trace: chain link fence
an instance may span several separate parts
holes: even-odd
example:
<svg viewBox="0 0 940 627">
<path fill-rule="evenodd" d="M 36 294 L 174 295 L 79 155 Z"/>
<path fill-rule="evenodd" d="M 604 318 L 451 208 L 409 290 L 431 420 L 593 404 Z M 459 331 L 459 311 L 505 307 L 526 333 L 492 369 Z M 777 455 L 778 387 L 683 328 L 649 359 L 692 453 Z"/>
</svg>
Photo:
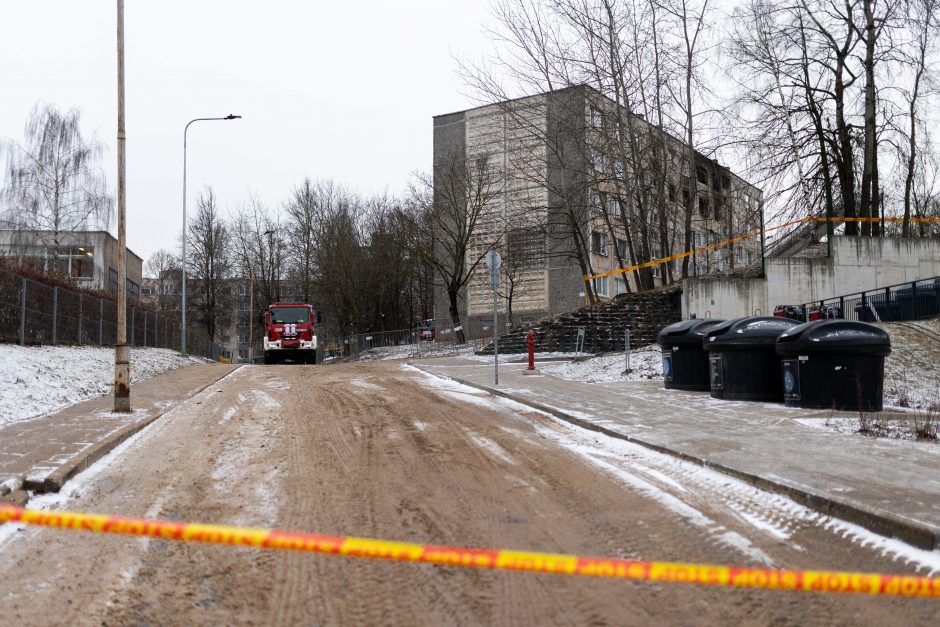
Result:
<svg viewBox="0 0 940 627">
<path fill-rule="evenodd" d="M 117 335 L 117 306 L 115 301 L 76 290 L 50 286 L 5 270 L 0 270 L 0 342 L 28 345 L 89 345 L 114 346 Z M 179 316 L 160 314 L 143 307 L 129 303 L 127 307 L 127 343 L 133 346 L 167 348 L 179 350 L 181 325 Z M 221 347 L 210 341 L 201 328 L 189 327 L 187 337 L 189 353 L 217 360 L 222 353 Z"/>
</svg>

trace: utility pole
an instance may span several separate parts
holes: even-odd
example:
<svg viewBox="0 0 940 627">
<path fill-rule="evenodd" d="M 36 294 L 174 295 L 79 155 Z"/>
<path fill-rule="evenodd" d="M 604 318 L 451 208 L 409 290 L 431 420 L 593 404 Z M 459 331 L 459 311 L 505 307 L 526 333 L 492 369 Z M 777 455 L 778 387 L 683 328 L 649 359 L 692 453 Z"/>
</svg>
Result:
<svg viewBox="0 0 940 627">
<path fill-rule="evenodd" d="M 117 0 L 117 78 L 118 92 L 117 131 L 118 173 L 117 198 L 118 212 L 118 254 L 117 331 L 115 351 L 114 412 L 130 412 L 130 375 L 129 348 L 126 343 L 126 243 L 125 232 L 126 210 L 125 93 L 124 64 L 124 0 Z"/>
</svg>

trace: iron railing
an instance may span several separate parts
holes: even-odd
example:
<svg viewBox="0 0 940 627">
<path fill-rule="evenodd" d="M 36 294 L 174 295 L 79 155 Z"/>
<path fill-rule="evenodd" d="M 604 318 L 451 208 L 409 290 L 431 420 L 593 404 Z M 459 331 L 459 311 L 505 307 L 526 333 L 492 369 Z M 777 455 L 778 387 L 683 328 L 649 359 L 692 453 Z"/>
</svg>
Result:
<svg viewBox="0 0 940 627">
<path fill-rule="evenodd" d="M 838 318 L 868 322 L 879 321 L 903 321 L 930 318 L 940 315 L 940 277 L 929 278 L 826 299 L 802 304 L 804 321 L 825 318 Z"/>
</svg>

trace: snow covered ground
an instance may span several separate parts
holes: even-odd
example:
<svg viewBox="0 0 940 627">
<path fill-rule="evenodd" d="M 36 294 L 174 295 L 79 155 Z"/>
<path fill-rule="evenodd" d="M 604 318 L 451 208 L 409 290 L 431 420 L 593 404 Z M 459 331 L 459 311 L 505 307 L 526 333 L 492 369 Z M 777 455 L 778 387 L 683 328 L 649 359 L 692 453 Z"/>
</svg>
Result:
<svg viewBox="0 0 940 627">
<path fill-rule="evenodd" d="M 662 380 L 662 354 L 659 346 L 651 345 L 631 351 L 629 359 L 629 371 L 627 371 L 627 358 L 623 352 L 606 354 L 579 361 L 574 361 L 543 365 L 538 368 L 543 373 L 566 379 L 595 383 L 603 382 L 647 380 Z"/>
<path fill-rule="evenodd" d="M 0 343 L 0 425 L 27 419 L 54 411 L 69 405 L 109 393 L 113 387 L 114 369 L 114 349 L 104 347 L 79 347 L 57 346 L 23 347 Z M 163 372 L 185 365 L 205 362 L 203 358 L 185 357 L 170 349 L 140 348 L 131 350 L 131 368 L 132 382 L 144 380 Z"/>
</svg>

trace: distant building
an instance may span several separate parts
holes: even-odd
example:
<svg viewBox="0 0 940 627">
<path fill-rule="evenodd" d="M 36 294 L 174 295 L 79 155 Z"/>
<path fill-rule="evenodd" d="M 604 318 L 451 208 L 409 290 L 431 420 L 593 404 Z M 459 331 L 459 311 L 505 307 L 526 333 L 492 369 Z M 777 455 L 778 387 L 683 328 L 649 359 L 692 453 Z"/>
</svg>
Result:
<svg viewBox="0 0 940 627">
<path fill-rule="evenodd" d="M 10 230 L 0 230 L 0 256 L 12 259 L 19 263 L 32 266 L 42 271 L 66 276 L 81 286 L 117 293 L 118 285 L 118 241 L 107 231 L 65 231 L 58 233 L 58 241 L 54 243 L 52 231 Z M 129 300 L 136 301 L 141 297 L 143 259 L 128 248 L 126 269 L 127 292 Z"/>
<path fill-rule="evenodd" d="M 693 209 L 691 230 L 692 248 L 703 247 L 760 229 L 763 193 L 717 162 L 697 152 L 691 164 L 684 142 L 659 130 L 591 87 L 582 85 L 434 117 L 434 186 L 446 175 L 448 160 L 459 159 L 478 166 L 483 159 L 495 176 L 496 192 L 478 227 L 472 255 L 493 244 L 502 251 L 503 265 L 515 273 L 514 315 L 516 323 L 575 308 L 585 303 L 584 270 L 593 275 L 684 251 L 684 208 L 691 197 Z M 659 196 L 669 209 L 663 230 L 656 215 L 646 221 L 646 238 L 635 224 L 630 230 L 620 216 L 635 216 L 636 172 L 622 158 L 628 127 L 643 150 L 656 141 L 664 158 Z M 690 260 L 690 274 L 696 276 L 747 266 L 760 260 L 760 238 L 753 238 L 728 247 L 699 254 Z M 484 319 L 492 314 L 492 294 L 486 267 L 481 267 L 461 298 L 462 319 Z M 600 300 L 608 300 L 625 291 L 638 289 L 633 272 L 595 279 L 591 287 Z M 667 266 L 656 265 L 642 276 L 646 289 L 668 283 Z M 435 296 L 435 317 L 448 317 L 446 295 Z M 679 276 L 681 260 L 671 264 L 674 278 Z M 666 247 L 662 245 L 661 231 L 668 233 Z M 582 269 L 577 250 L 589 266 Z M 574 238 L 572 224 L 577 223 L 578 236 Z M 506 301 L 500 298 L 499 307 L 505 311 Z"/>
</svg>

